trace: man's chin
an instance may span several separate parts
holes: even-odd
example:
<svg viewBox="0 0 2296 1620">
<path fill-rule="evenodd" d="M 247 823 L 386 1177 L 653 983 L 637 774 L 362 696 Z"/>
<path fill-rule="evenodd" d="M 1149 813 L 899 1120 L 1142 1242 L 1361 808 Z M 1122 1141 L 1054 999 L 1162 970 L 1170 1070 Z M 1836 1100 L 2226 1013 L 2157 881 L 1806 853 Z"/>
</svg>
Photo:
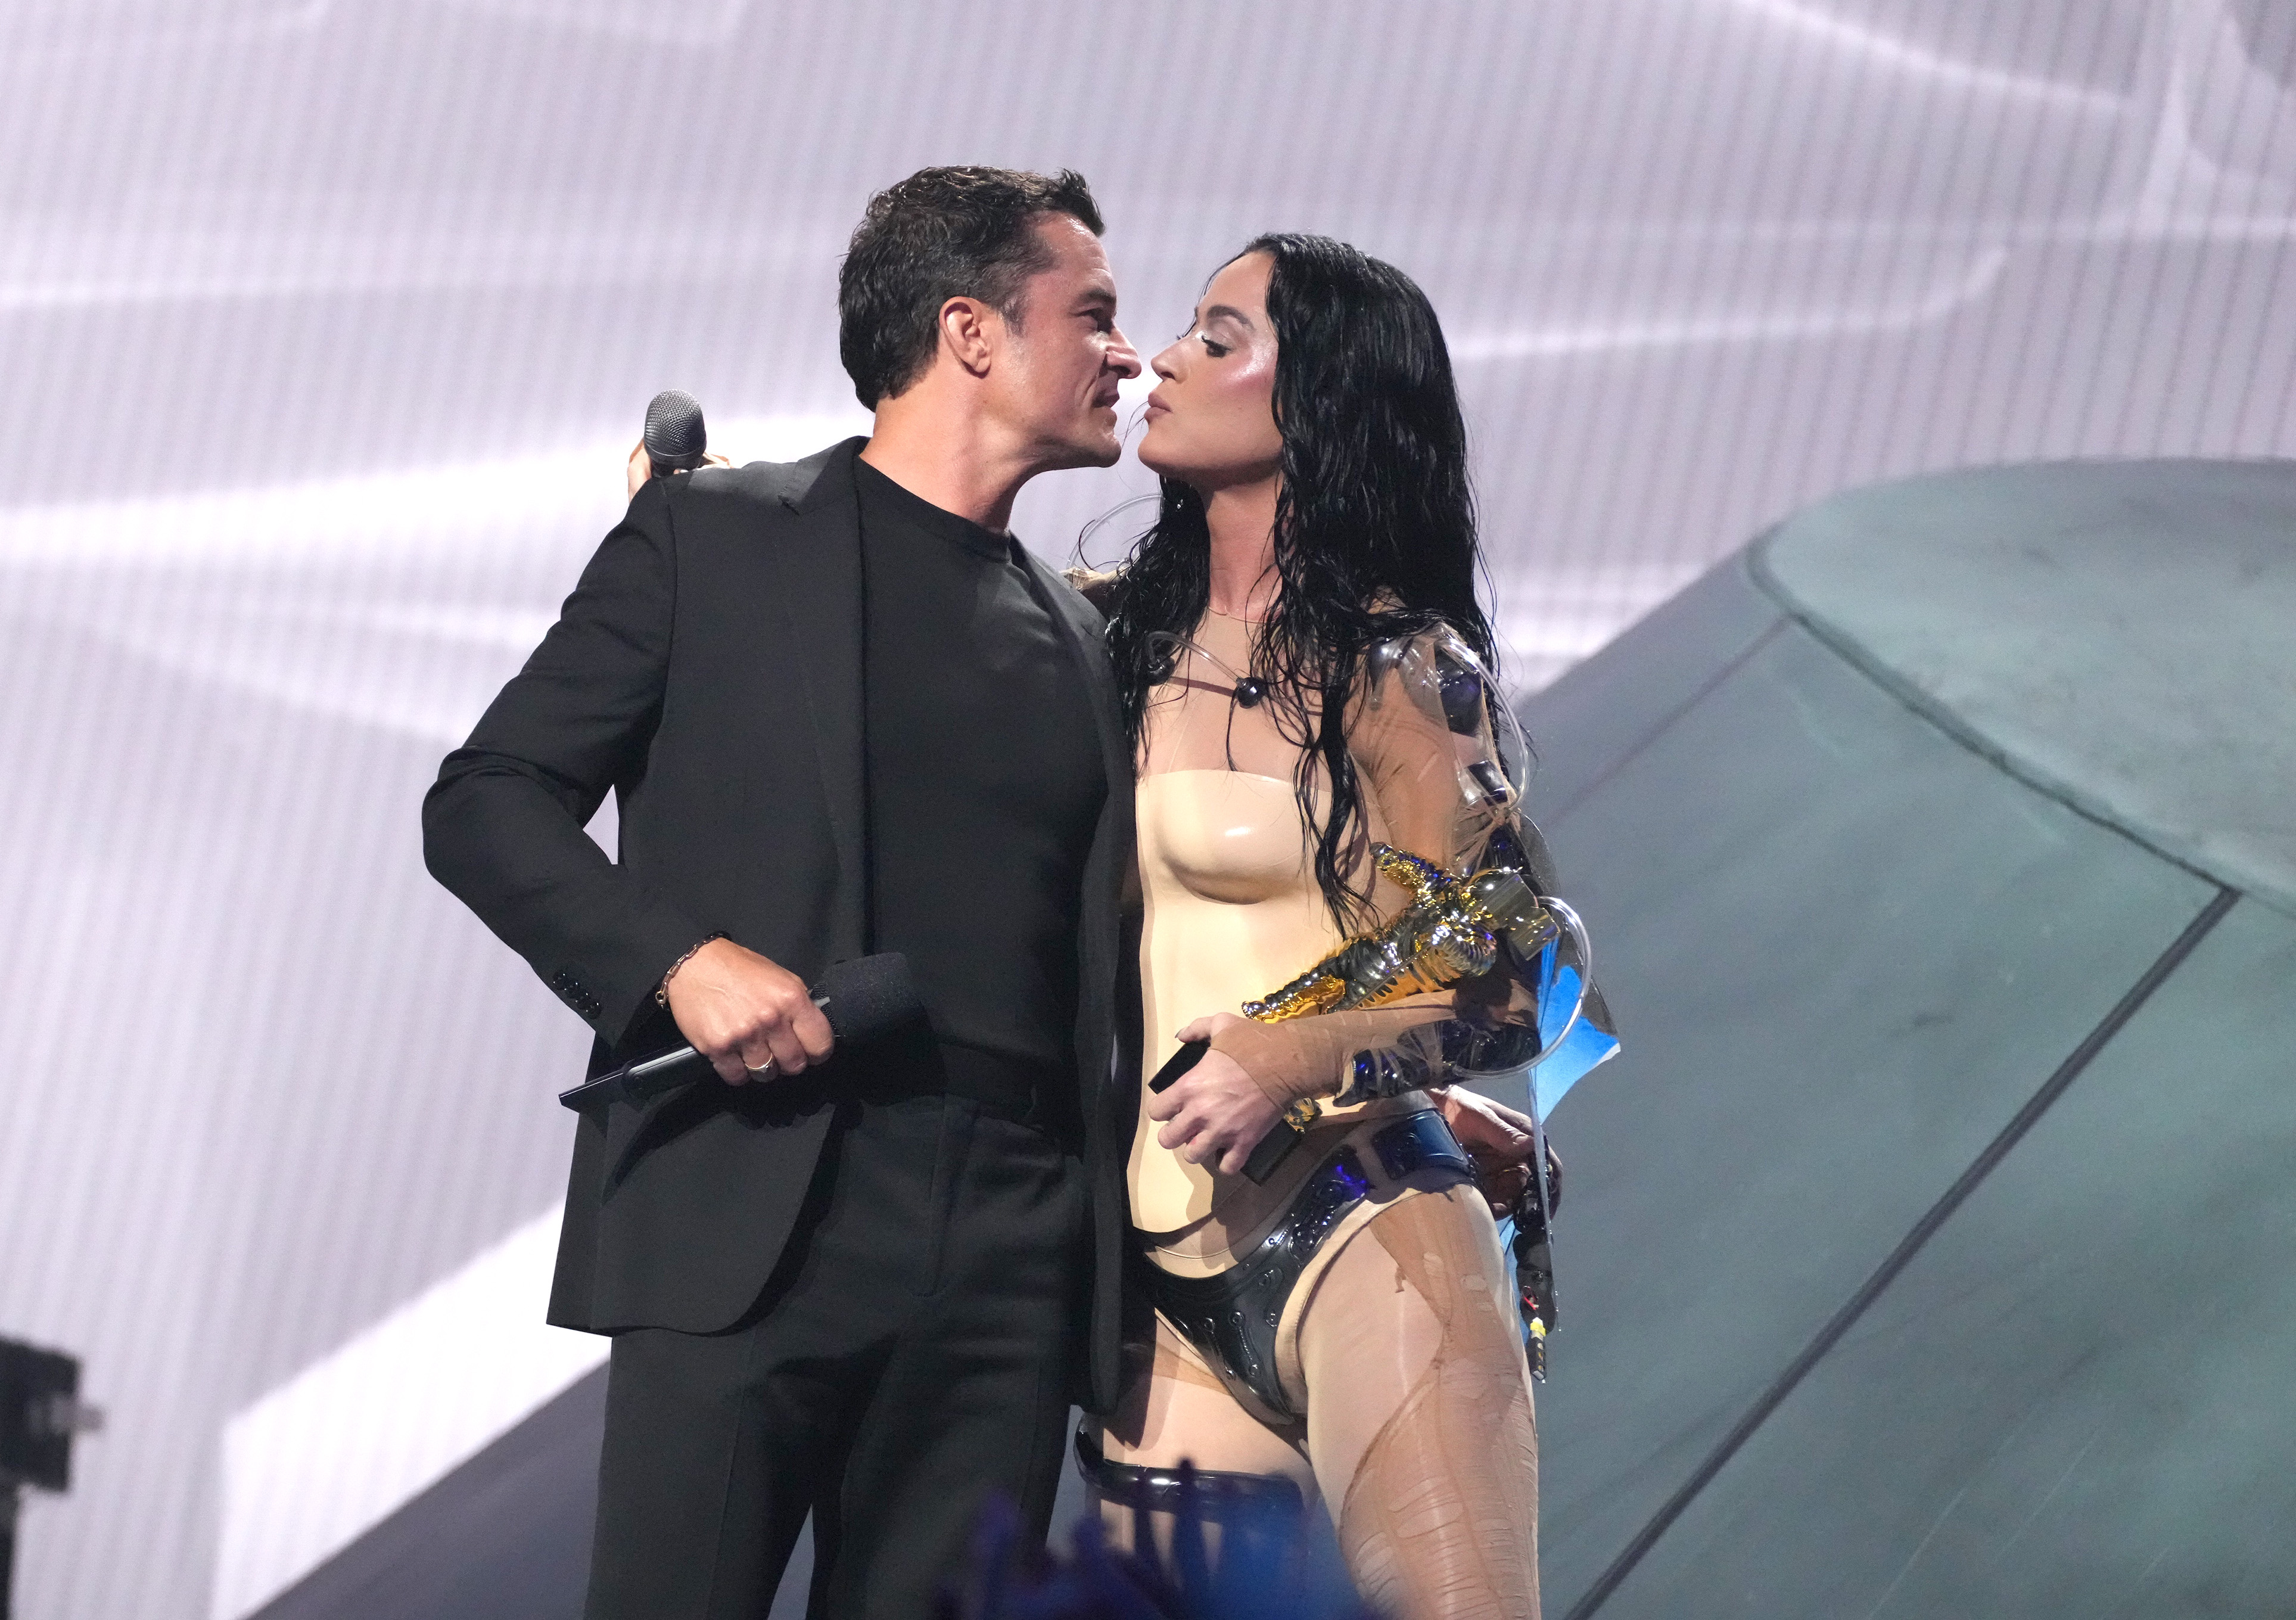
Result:
<svg viewBox="0 0 2296 1620">
<path fill-rule="evenodd" d="M 1112 466 L 1121 458 L 1122 443 L 1112 431 L 1103 436 L 1099 435 L 1062 446 L 1056 459 L 1048 462 L 1046 471 Z"/>
</svg>

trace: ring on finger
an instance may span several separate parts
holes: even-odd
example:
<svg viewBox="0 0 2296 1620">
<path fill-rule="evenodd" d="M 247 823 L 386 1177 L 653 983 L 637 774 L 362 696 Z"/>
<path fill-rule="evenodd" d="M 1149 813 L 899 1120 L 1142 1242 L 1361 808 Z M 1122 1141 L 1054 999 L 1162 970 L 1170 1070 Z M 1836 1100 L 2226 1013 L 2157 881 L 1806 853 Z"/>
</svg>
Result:
<svg viewBox="0 0 2296 1620">
<path fill-rule="evenodd" d="M 744 1065 L 745 1072 L 750 1080 L 759 1080 L 770 1077 L 775 1072 L 776 1061 L 770 1054 L 761 1065 Z"/>
</svg>

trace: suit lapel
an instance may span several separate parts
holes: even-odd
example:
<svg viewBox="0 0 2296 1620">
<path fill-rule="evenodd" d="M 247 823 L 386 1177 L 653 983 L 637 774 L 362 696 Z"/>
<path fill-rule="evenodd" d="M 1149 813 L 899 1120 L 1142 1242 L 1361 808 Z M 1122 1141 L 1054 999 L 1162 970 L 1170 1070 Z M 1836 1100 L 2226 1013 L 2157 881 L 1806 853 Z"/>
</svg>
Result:
<svg viewBox="0 0 2296 1620">
<path fill-rule="evenodd" d="M 791 518 L 773 538 L 780 628 L 802 683 L 821 771 L 821 786 L 839 862 L 836 907 L 832 921 L 831 961 L 857 957 L 866 949 L 868 892 L 863 679 L 864 591 L 857 506 L 851 463 L 865 440 L 857 437 L 793 466 L 780 499 Z"/>
<path fill-rule="evenodd" d="M 1070 646 L 1092 710 L 1103 752 L 1108 797 L 1086 868 L 1079 924 L 1078 1081 L 1088 1137 L 1103 1137 L 1103 1090 L 1118 1078 L 1128 1043 L 1120 1024 L 1136 1001 L 1125 992 L 1131 959 L 1126 947 L 1122 892 L 1134 859 L 1134 777 L 1130 749 L 1126 738 L 1114 668 L 1106 651 L 1104 628 L 1097 613 L 1062 580 L 1033 555 L 1024 554 L 1038 598 L 1049 611 Z M 1122 1155 L 1112 1136 L 1097 1151 Z M 1128 1133 L 1131 1114 L 1126 1110 L 1122 1128 Z"/>
<path fill-rule="evenodd" d="M 1101 745 L 1111 794 L 1129 795 L 1133 784 L 1132 763 L 1126 740 L 1115 673 L 1106 649 L 1104 627 L 1086 600 L 1034 554 L 1022 551 L 1039 599 L 1057 622 L 1082 675 Z"/>
</svg>

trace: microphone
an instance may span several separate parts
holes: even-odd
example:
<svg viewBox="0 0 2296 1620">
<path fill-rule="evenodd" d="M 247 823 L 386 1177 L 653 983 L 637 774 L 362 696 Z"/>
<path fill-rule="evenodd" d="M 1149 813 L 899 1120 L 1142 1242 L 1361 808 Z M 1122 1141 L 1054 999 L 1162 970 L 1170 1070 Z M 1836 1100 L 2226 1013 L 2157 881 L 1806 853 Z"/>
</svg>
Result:
<svg viewBox="0 0 2296 1620">
<path fill-rule="evenodd" d="M 703 411 L 695 398 L 681 391 L 670 390 L 657 394 L 648 406 L 643 438 L 654 476 L 659 477 L 676 472 L 689 472 L 704 465 L 707 443 Z"/>
<path fill-rule="evenodd" d="M 812 989 L 815 1004 L 822 1008 L 839 1043 L 864 1043 L 923 1016 L 906 956 L 890 951 L 839 963 L 825 969 Z M 562 1106 L 577 1112 L 598 1104 L 622 1101 L 641 1104 L 668 1090 L 715 1074 L 709 1061 L 689 1044 L 627 1063 L 559 1095 Z"/>
</svg>

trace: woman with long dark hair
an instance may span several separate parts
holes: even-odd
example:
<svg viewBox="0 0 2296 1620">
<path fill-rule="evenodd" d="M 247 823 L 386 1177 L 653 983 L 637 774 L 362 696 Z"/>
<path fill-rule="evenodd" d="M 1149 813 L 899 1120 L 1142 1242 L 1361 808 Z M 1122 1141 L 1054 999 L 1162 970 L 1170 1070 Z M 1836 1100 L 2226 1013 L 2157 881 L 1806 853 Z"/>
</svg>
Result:
<svg viewBox="0 0 2296 1620">
<path fill-rule="evenodd" d="M 1478 551 L 1464 423 L 1439 325 L 1425 295 L 1401 272 L 1332 239 L 1283 234 L 1260 237 L 1211 278 L 1187 333 L 1157 358 L 1140 458 L 1162 477 L 1158 519 L 1103 596 L 1136 755 L 1144 1070 L 1154 1073 L 1192 1042 L 1201 1056 L 1160 1091 L 1143 1088 L 1129 1167 L 1133 1233 L 1157 1320 L 1134 1350 L 1122 1407 L 1081 1443 L 1116 1532 L 1170 1499 L 1169 1472 L 1185 1458 L 1210 1474 L 1214 1501 L 1283 1477 L 1328 1505 L 1353 1576 L 1367 1598 L 1408 1620 L 1537 1615 L 1537 1472 L 1531 1391 L 1511 1271 L 1472 1167 L 1444 1119 L 1472 1105 L 1439 1089 L 1461 1071 L 1507 1068 L 1538 1049 L 1535 946 L 1488 945 L 1529 913 L 1482 914 L 1484 954 L 1462 944 L 1439 972 L 1399 942 L 1395 920 L 1474 880 L 1521 897 L 1551 888 L 1536 835 L 1520 817 L 1488 621 L 1477 600 Z M 1288 1125 L 1303 1138 L 1261 1180 L 1242 1173 L 1257 1146 Z M 1384 928 L 1385 941 L 1347 958 L 1357 983 L 1296 974 Z"/>
</svg>

